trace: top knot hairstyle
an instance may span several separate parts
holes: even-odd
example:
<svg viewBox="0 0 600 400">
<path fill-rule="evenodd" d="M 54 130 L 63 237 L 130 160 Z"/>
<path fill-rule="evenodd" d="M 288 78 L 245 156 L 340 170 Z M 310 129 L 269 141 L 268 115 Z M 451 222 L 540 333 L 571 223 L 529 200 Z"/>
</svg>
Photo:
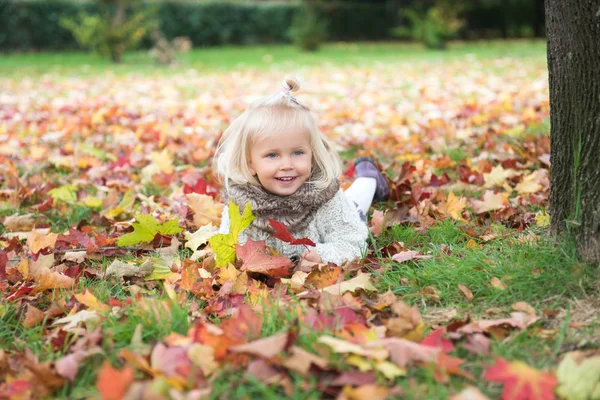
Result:
<svg viewBox="0 0 600 400">
<path fill-rule="evenodd" d="M 313 158 L 313 175 L 308 183 L 320 188 L 328 187 L 341 173 L 341 163 L 337 154 L 319 129 L 310 109 L 291 94 L 299 91 L 300 85 L 297 79 L 288 76 L 283 81 L 278 92 L 262 97 L 252 102 L 248 107 L 224 132 L 215 152 L 214 161 L 219 176 L 224 183 L 227 190 L 229 183 L 242 184 L 249 184 L 260 186 L 260 182 L 250 172 L 248 166 L 250 159 L 250 147 L 252 143 L 267 137 L 275 137 L 283 132 L 309 132 L 310 142 Z"/>
</svg>

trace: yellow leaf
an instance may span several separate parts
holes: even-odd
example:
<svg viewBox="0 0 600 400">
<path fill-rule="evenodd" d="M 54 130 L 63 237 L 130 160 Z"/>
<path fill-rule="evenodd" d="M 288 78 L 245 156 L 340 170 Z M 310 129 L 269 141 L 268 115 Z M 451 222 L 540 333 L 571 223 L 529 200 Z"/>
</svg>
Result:
<svg viewBox="0 0 600 400">
<path fill-rule="evenodd" d="M 365 372 L 373 369 L 372 366 L 371 362 L 364 357 L 358 355 L 352 354 L 346 358 L 345 362 L 350 365 L 356 366 L 359 370 Z"/>
<path fill-rule="evenodd" d="M 349 280 L 323 288 L 321 291 L 336 295 L 341 295 L 346 292 L 354 292 L 359 289 L 371 291 L 376 291 L 376 289 L 371 282 L 370 278 L 370 274 L 366 273 L 357 276 Z"/>
<path fill-rule="evenodd" d="M 217 226 L 220 224 L 223 205 L 214 201 L 212 197 L 204 194 L 191 193 L 186 195 L 188 201 L 188 205 L 194 213 L 193 221 L 196 227 L 201 227 L 208 224 L 213 224 Z"/>
<path fill-rule="evenodd" d="M 495 194 L 492 190 L 487 190 L 483 197 L 483 201 L 473 199 L 472 204 L 473 210 L 478 214 L 485 212 L 497 210 L 504 208 L 508 203 L 507 198 L 509 193 L 499 193 Z"/>
<path fill-rule="evenodd" d="M 545 213 L 538 215 L 536 215 L 536 224 L 541 227 L 545 227 L 550 225 L 550 218 L 549 214 Z"/>
<path fill-rule="evenodd" d="M 58 236 L 58 234 L 51 233 L 46 235 L 38 234 L 35 230 L 30 233 L 28 238 L 27 243 L 31 252 L 35 254 L 41 250 L 45 248 L 53 249 L 56 243 Z"/>
<path fill-rule="evenodd" d="M 407 375 L 406 369 L 398 367 L 397 365 L 392 363 L 388 361 L 381 361 L 376 363 L 376 367 L 377 371 L 381 372 L 387 379 L 392 380 L 398 377 Z"/>
<path fill-rule="evenodd" d="M 74 296 L 78 301 L 86 306 L 90 309 L 100 312 L 109 312 L 111 309 L 111 307 L 107 305 L 102 303 L 87 289 L 83 294 L 75 294 Z"/>
<path fill-rule="evenodd" d="M 497 186 L 502 186 L 506 181 L 509 178 L 516 173 L 512 170 L 505 170 L 501 165 L 497 165 L 488 173 L 483 174 L 484 179 L 486 188 L 491 188 Z"/>
<path fill-rule="evenodd" d="M 584 352 L 576 351 L 575 352 L 567 353 L 559 365 L 556 372 L 558 383 L 557 393 L 563 398 L 571 400 L 593 400 L 600 399 L 600 355 L 595 355 L 586 359 Z"/>
<path fill-rule="evenodd" d="M 73 203 L 77 201 L 76 189 L 74 185 L 68 185 L 64 185 L 49 191 L 48 194 L 57 202 Z"/>
<path fill-rule="evenodd" d="M 225 267 L 220 268 L 219 272 L 219 276 L 218 280 L 219 284 L 223 284 L 227 281 L 230 281 L 235 282 L 241 273 L 239 270 L 237 270 L 233 264 L 229 264 Z"/>
<path fill-rule="evenodd" d="M 232 201 L 230 201 L 228 211 L 230 226 L 230 232 L 227 234 L 216 234 L 209 239 L 209 242 L 216 256 L 216 266 L 224 266 L 230 263 L 235 263 L 235 246 L 238 242 L 239 234 L 250 225 L 255 218 L 252 212 L 251 204 L 248 202 L 241 217 L 239 207 Z"/>
<path fill-rule="evenodd" d="M 467 248 L 480 249 L 482 246 L 476 242 L 472 239 L 470 239 L 465 246 Z"/>
<path fill-rule="evenodd" d="M 453 192 L 450 192 L 447 199 L 446 203 L 445 214 L 450 215 L 453 219 L 458 220 L 463 220 L 461 214 L 462 210 L 466 207 L 466 202 L 463 198 L 455 196 Z"/>
<path fill-rule="evenodd" d="M 521 194 L 536 193 L 542 190 L 543 187 L 540 181 L 542 179 L 544 179 L 544 176 L 537 173 L 537 171 L 533 173 L 524 177 L 522 180 L 515 188 L 516 191 Z"/>
<path fill-rule="evenodd" d="M 214 371 L 218 369 L 219 365 L 215 360 L 214 356 L 215 352 L 213 348 L 209 346 L 197 343 L 193 343 L 187 350 L 187 355 L 190 361 L 196 366 L 200 368 L 205 376 L 211 375 Z"/>
</svg>

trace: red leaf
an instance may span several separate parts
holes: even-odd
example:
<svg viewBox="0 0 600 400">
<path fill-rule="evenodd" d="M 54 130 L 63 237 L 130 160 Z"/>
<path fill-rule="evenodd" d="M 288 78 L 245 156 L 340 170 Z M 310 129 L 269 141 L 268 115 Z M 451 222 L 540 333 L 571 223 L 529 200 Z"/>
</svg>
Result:
<svg viewBox="0 0 600 400">
<path fill-rule="evenodd" d="M 276 233 L 274 237 L 293 245 L 305 245 L 309 246 L 316 247 L 316 245 L 313 241 L 308 238 L 300 238 L 298 239 L 292 236 L 285 225 L 273 219 L 269 218 L 270 226 L 274 229 Z"/>
<path fill-rule="evenodd" d="M 246 244 L 242 246 L 238 244 L 235 245 L 237 257 L 243 261 L 241 269 L 243 271 L 257 272 L 272 277 L 286 277 L 292 275 L 290 270 L 293 265 L 289 258 L 280 256 L 273 256 L 266 253 L 266 245 L 264 241 L 256 241 L 248 240 Z"/>
<path fill-rule="evenodd" d="M 4 399 L 5 398 L 9 399 L 10 398 L 18 398 L 18 395 L 24 394 L 27 390 L 32 389 L 32 385 L 30 382 L 23 380 L 16 380 L 9 383 L 2 383 L 0 386 L 0 398 Z"/>
<path fill-rule="evenodd" d="M 130 366 L 126 366 L 122 371 L 113 368 L 107 360 L 105 362 L 102 368 L 99 372 L 96 384 L 97 388 L 101 395 L 102 400 L 119 400 L 123 398 L 127 390 L 134 378 L 134 371 Z"/>
<path fill-rule="evenodd" d="M 0 281 L 6 280 L 7 279 L 6 272 L 6 266 L 8 262 L 8 257 L 5 251 L 0 251 Z"/>
<path fill-rule="evenodd" d="M 431 334 L 421 341 L 421 344 L 427 346 L 434 347 L 442 349 L 442 353 L 448 353 L 454 351 L 454 346 L 451 340 L 444 338 L 443 336 L 446 332 L 446 328 L 439 328 L 431 333 Z"/>
<path fill-rule="evenodd" d="M 487 368 L 483 377 L 486 381 L 504 383 L 504 390 L 501 398 L 504 400 L 548 400 L 555 399 L 554 390 L 557 384 L 557 380 L 555 376 L 535 369 L 522 362 L 518 361 L 509 363 L 504 359 L 499 357 L 494 365 Z"/>
</svg>

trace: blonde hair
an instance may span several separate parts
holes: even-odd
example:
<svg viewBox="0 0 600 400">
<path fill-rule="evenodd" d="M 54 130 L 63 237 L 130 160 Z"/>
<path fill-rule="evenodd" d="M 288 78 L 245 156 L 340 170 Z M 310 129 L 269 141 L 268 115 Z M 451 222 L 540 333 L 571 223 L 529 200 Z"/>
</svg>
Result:
<svg viewBox="0 0 600 400">
<path fill-rule="evenodd" d="M 309 108 L 299 102 L 289 93 L 298 91 L 299 85 L 296 79 L 288 77 L 283 81 L 283 89 L 272 95 L 263 97 L 251 103 L 247 109 L 225 130 L 217 147 L 213 161 L 219 176 L 227 189 L 230 182 L 237 184 L 251 184 L 257 186 L 261 186 L 260 182 L 251 173 L 249 167 L 250 148 L 253 141 L 276 135 L 284 131 L 308 131 L 313 161 L 310 183 L 319 188 L 328 187 L 341 173 L 341 163 L 339 157 L 320 130 Z"/>
</svg>

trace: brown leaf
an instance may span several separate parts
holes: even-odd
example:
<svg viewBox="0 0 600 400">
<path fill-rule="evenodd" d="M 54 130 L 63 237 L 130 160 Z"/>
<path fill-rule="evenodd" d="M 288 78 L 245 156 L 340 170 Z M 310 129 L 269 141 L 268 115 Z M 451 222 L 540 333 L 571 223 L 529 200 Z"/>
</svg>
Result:
<svg viewBox="0 0 600 400">
<path fill-rule="evenodd" d="M 405 251 L 396 254 L 392 256 L 392 260 L 397 261 L 395 262 L 402 263 L 410 260 L 417 259 L 427 259 L 432 258 L 432 256 L 426 255 L 421 254 L 419 251 Z"/>
<path fill-rule="evenodd" d="M 357 388 L 353 388 L 349 386 L 344 387 L 343 392 L 349 400 L 386 400 L 389 394 L 390 389 L 373 384 L 371 385 L 367 385 L 361 386 Z"/>
<path fill-rule="evenodd" d="M 306 377 L 308 373 L 311 366 L 314 365 L 321 369 L 325 369 L 328 365 L 328 361 L 305 350 L 297 346 L 292 346 L 290 350 L 291 356 L 284 360 L 282 363 L 283 366 L 289 369 L 297 372 Z"/>
<path fill-rule="evenodd" d="M 428 362 L 432 362 L 436 360 L 437 356 L 442 349 L 419 344 L 409 340 L 398 338 L 387 338 L 369 343 L 367 347 L 384 346 L 390 353 L 390 359 L 400 367 L 404 368 L 411 362 L 415 361 Z"/>
<path fill-rule="evenodd" d="M 512 309 L 516 311 L 521 311 L 533 316 L 535 316 L 536 312 L 534 308 L 526 302 L 521 301 L 523 302 L 517 302 L 512 305 Z"/>
<path fill-rule="evenodd" d="M 504 285 L 501 280 L 496 277 L 495 277 L 491 279 L 490 284 L 494 287 L 500 290 L 504 290 L 508 287 Z"/>
<path fill-rule="evenodd" d="M 34 327 L 38 325 L 43 322 L 44 318 L 44 313 L 35 307 L 27 303 L 27 310 L 24 318 L 21 323 L 25 328 L 29 329 Z"/>
<path fill-rule="evenodd" d="M 460 284 L 458 284 L 458 288 L 460 289 L 467 299 L 469 301 L 473 299 L 473 295 L 471 291 L 467 286 Z"/>
<path fill-rule="evenodd" d="M 289 332 L 285 332 L 269 337 L 263 338 L 241 345 L 232 346 L 228 349 L 235 353 L 246 353 L 269 359 L 275 356 L 284 350 L 289 344 L 291 337 Z"/>
<path fill-rule="evenodd" d="M 379 210 L 374 210 L 371 219 L 371 221 L 369 229 L 371 233 L 375 236 L 379 236 L 383 230 L 384 226 L 384 212 Z"/>
<path fill-rule="evenodd" d="M 22 215 L 15 215 L 6 217 L 3 223 L 7 230 L 11 232 L 21 232 L 30 231 L 34 228 L 35 224 L 35 218 L 34 214 L 26 214 Z"/>
</svg>

